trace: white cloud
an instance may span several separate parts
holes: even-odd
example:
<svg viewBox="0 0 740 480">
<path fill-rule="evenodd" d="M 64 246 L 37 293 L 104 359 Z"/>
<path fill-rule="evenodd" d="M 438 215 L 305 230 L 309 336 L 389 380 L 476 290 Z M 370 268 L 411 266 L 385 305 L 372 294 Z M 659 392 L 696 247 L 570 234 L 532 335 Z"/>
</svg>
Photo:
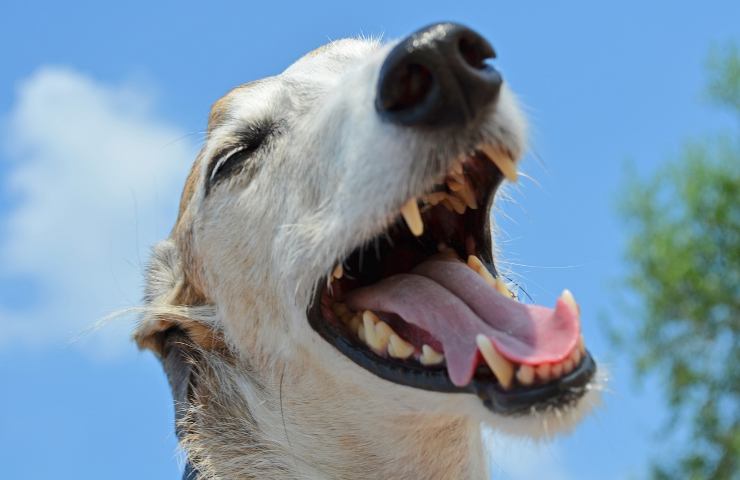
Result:
<svg viewBox="0 0 740 480">
<path fill-rule="evenodd" d="M 157 118 L 152 111 L 152 98 L 139 87 L 105 85 L 70 69 L 49 67 L 41 69 L 20 84 L 13 108 L 3 123 L 4 152 L 11 163 L 5 167 L 9 173 L 3 186 L 17 202 L 0 225 L 0 271 L 5 280 L 22 277 L 38 283 L 37 299 L 27 308 L 0 307 L 0 347 L 11 342 L 42 346 L 72 340 L 102 317 L 118 309 L 137 305 L 141 295 L 142 273 L 150 245 L 166 236 L 174 220 L 179 191 L 194 156 L 194 148 L 178 129 Z M 129 343 L 130 321 L 107 327 L 78 343 L 102 353 L 116 352 Z"/>
<path fill-rule="evenodd" d="M 572 480 L 573 476 L 569 475 L 564 464 L 564 457 L 560 451 L 560 446 L 557 441 L 537 442 L 527 439 L 492 432 L 487 429 L 483 430 L 484 439 L 489 455 L 491 478 L 495 480 Z"/>
</svg>

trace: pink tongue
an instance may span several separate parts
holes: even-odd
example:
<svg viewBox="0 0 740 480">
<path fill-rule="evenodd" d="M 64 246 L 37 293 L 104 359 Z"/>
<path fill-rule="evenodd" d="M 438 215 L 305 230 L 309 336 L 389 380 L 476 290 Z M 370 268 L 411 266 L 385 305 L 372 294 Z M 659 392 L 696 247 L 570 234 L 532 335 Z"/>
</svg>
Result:
<svg viewBox="0 0 740 480">
<path fill-rule="evenodd" d="M 558 299 L 555 309 L 534 305 L 526 305 L 506 297 L 491 287 L 471 268 L 459 261 L 432 259 L 421 264 L 410 273 L 392 276 L 370 286 L 353 290 L 345 299 L 352 310 L 370 310 L 397 314 L 407 322 L 414 324 L 432 334 L 443 346 L 449 377 L 456 386 L 466 386 L 470 381 L 478 362 L 477 335 L 482 333 L 489 338 L 498 352 L 512 362 L 533 365 L 563 361 L 576 345 L 579 334 L 578 312 L 561 299 Z"/>
</svg>

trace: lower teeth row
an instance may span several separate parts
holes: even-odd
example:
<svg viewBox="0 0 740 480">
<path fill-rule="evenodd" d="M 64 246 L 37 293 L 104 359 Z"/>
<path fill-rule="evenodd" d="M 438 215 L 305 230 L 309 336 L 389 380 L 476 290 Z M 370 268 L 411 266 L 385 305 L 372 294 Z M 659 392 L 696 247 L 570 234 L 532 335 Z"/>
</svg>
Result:
<svg viewBox="0 0 740 480">
<path fill-rule="evenodd" d="M 333 313 L 346 324 L 352 332 L 378 355 L 406 360 L 412 358 L 424 366 L 441 365 L 445 359 L 443 354 L 426 344 L 419 350 L 413 345 L 399 336 L 387 323 L 381 320 L 374 312 L 367 310 L 361 313 L 352 311 L 343 303 L 335 302 L 332 306 Z M 516 364 L 508 360 L 496 351 L 490 340 L 483 335 L 479 335 L 476 339 L 481 355 L 504 389 L 510 389 L 515 378 L 520 385 L 530 386 L 536 383 L 547 383 L 573 371 L 583 358 L 585 348 L 582 336 L 566 359 L 559 362 L 535 365 Z M 478 257 L 470 255 L 467 260 L 467 265 L 479 275 L 500 294 L 513 298 L 516 297 L 501 279 L 493 276 Z M 329 284 L 334 279 L 342 278 L 343 272 L 340 265 L 334 271 L 329 279 Z M 578 308 L 570 292 L 564 291 L 565 299 L 574 309 Z M 440 251 L 443 255 L 447 253 L 457 258 L 457 254 L 450 247 L 441 246 Z"/>
</svg>

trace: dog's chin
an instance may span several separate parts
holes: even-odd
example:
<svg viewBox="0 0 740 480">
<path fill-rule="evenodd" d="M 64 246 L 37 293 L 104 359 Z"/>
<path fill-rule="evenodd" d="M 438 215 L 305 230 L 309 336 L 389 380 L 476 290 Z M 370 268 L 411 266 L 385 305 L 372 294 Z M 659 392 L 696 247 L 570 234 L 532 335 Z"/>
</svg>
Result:
<svg viewBox="0 0 740 480">
<path fill-rule="evenodd" d="M 485 146 L 460 157 L 429 191 L 421 192 L 401 207 L 401 215 L 372 241 L 359 246 L 326 277 L 318 280 L 307 314 L 308 323 L 321 337 L 353 362 L 382 379 L 411 388 L 448 394 L 472 395 L 489 411 L 503 416 L 538 416 L 571 411 L 588 389 L 597 367 L 584 346 L 579 329 L 579 310 L 571 295 L 565 291 L 554 309 L 519 303 L 497 272 L 492 253 L 489 219 L 495 193 L 503 178 L 515 176 L 514 163 L 503 149 Z"/>
</svg>

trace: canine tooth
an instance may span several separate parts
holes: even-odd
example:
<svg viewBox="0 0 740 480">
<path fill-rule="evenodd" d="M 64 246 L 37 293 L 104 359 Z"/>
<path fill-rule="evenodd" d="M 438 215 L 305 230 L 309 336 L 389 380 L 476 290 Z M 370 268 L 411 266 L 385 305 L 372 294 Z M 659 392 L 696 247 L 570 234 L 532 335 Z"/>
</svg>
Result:
<svg viewBox="0 0 740 480">
<path fill-rule="evenodd" d="M 557 364 L 553 364 L 551 367 L 551 378 L 559 378 L 563 373 L 564 367 L 563 363 L 559 363 Z"/>
<path fill-rule="evenodd" d="M 478 148 L 483 151 L 488 158 L 493 162 L 508 180 L 512 182 L 516 182 L 518 177 L 515 164 L 512 159 L 508 156 L 500 149 L 488 144 L 481 144 Z"/>
<path fill-rule="evenodd" d="M 549 381 L 551 378 L 551 364 L 541 364 L 536 369 L 537 377 L 541 380 L 545 382 Z"/>
<path fill-rule="evenodd" d="M 343 266 L 340 262 L 334 269 L 332 273 L 332 277 L 336 279 L 338 279 L 342 278 L 343 274 Z"/>
<path fill-rule="evenodd" d="M 420 212 L 418 207 L 416 198 L 412 198 L 406 202 L 401 209 L 401 213 L 411 232 L 416 236 L 420 236 L 423 232 L 423 223 Z"/>
<path fill-rule="evenodd" d="M 514 373 L 513 365 L 497 352 L 490 340 L 484 335 L 480 334 L 475 338 L 478 348 L 489 367 L 493 372 L 504 389 L 510 389 Z"/>
<path fill-rule="evenodd" d="M 584 340 L 583 335 L 580 335 L 579 338 L 577 345 L 578 350 L 580 351 L 582 355 L 585 354 L 585 344 Z"/>
<path fill-rule="evenodd" d="M 431 365 L 435 365 L 439 364 L 444 360 L 444 356 L 442 353 L 438 352 L 428 345 L 424 344 L 422 347 L 422 354 L 419 359 L 420 363 L 426 366 Z"/>
<path fill-rule="evenodd" d="M 577 313 L 579 310 L 578 306 L 572 294 L 569 289 L 564 289 L 560 297 L 572 310 Z"/>
<path fill-rule="evenodd" d="M 535 371 L 533 367 L 529 365 L 521 365 L 517 372 L 516 377 L 520 384 L 525 385 L 531 385 L 534 381 L 535 375 Z"/>
<path fill-rule="evenodd" d="M 397 335 L 393 334 L 389 336 L 388 353 L 392 358 L 407 359 L 413 354 L 415 350 L 413 345 L 407 342 Z"/>
<path fill-rule="evenodd" d="M 375 337 L 376 343 L 372 346 L 380 352 L 385 352 L 389 343 L 390 336 L 394 334 L 394 332 L 390 326 L 386 323 L 380 320 L 375 326 Z"/>
</svg>

